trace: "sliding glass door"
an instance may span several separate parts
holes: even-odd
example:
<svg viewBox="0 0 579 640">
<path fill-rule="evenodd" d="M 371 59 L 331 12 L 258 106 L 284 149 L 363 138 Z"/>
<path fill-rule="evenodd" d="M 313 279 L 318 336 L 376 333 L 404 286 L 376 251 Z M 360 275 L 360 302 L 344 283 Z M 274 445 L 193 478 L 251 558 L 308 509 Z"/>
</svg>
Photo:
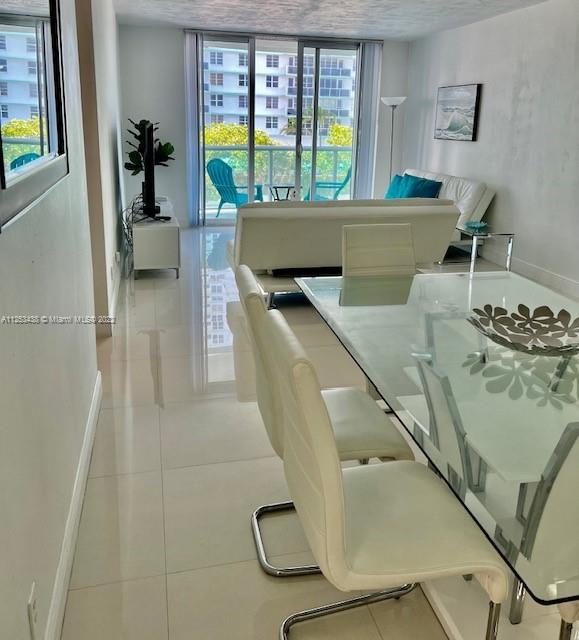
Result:
<svg viewBox="0 0 579 640">
<path fill-rule="evenodd" d="M 204 185 L 202 216 L 206 224 L 231 223 L 235 220 L 238 208 L 247 202 L 298 199 L 334 200 L 352 197 L 353 140 L 356 140 L 358 44 L 302 41 L 298 39 L 258 38 L 251 36 L 210 36 L 203 38 L 201 109 Z"/>
<path fill-rule="evenodd" d="M 341 45 L 332 46 L 306 42 L 300 42 L 300 58 L 301 66 L 299 76 L 302 109 L 298 117 L 301 122 L 301 138 L 298 142 L 298 173 L 301 178 L 300 186 L 303 199 L 328 200 L 349 199 L 352 195 L 354 152 L 353 142 L 356 137 L 357 109 L 358 96 L 357 89 L 358 45 L 353 45 L 347 48 Z"/>
</svg>

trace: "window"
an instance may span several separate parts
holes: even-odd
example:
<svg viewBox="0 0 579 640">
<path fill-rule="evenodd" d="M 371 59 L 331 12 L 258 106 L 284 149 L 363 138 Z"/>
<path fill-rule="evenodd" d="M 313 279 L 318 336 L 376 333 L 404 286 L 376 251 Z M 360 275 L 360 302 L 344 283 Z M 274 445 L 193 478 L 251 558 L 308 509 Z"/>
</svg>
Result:
<svg viewBox="0 0 579 640">
<path fill-rule="evenodd" d="M 241 87 L 247 87 L 248 85 L 248 75 L 246 74 L 239 74 L 238 79 L 238 86 Z"/>
<path fill-rule="evenodd" d="M 0 132 L 0 225 L 4 224 L 40 196 L 69 172 L 66 150 L 64 101 L 62 91 L 61 44 L 59 40 L 60 28 L 58 22 L 58 0 L 44 1 L 35 4 L 39 9 L 39 15 L 23 15 L 25 9 L 16 10 L 5 16 L 0 12 L 0 32 L 4 37 L 7 49 L 26 53 L 26 59 L 10 68 L 11 73 L 20 74 L 24 82 L 18 92 L 12 93 L 9 82 L 0 83 L 0 93 L 5 94 L 10 92 L 11 104 L 0 105 L 0 115 L 4 122 L 13 119 L 30 120 L 25 134 L 15 134 L 9 131 Z M 0 71 L 8 71 L 6 57 L 0 60 Z M 43 4 L 46 8 L 42 14 Z"/>
<path fill-rule="evenodd" d="M 8 96 L 8 83 L 5 81 L 1 81 L 0 84 L 0 96 Z"/>
<path fill-rule="evenodd" d="M 7 46 L 6 37 L 6 35 L 0 35 L 0 50 L 6 50 Z"/>
<path fill-rule="evenodd" d="M 278 127 L 278 117 L 267 116 L 266 119 L 266 129 L 277 129 Z"/>
<path fill-rule="evenodd" d="M 210 54 L 210 64 L 215 65 L 223 65 L 223 52 L 219 51 L 211 51 Z"/>
<path fill-rule="evenodd" d="M 294 88 L 297 86 L 296 82 L 296 78 L 292 77 L 288 77 L 288 88 Z"/>
<path fill-rule="evenodd" d="M 223 114 L 212 114 L 210 119 L 212 124 L 219 124 L 224 123 L 224 118 Z"/>
<path fill-rule="evenodd" d="M 244 109 L 248 108 L 248 96 L 246 95 L 241 95 L 239 96 L 238 97 L 238 107 Z"/>
<path fill-rule="evenodd" d="M 246 53 L 242 53 L 238 54 L 238 65 L 241 67 L 247 67 L 248 65 L 248 54 Z"/>
<path fill-rule="evenodd" d="M 245 126 L 248 126 L 248 116 L 244 115 L 240 115 L 242 116 L 239 116 L 239 121 L 238 119 L 239 125 Z"/>
<path fill-rule="evenodd" d="M 279 107 L 279 98 L 276 96 L 267 96 L 266 99 L 266 108 L 269 109 L 278 109 Z"/>
<path fill-rule="evenodd" d="M 295 98 L 290 98 L 288 99 L 287 108 L 287 114 L 290 115 L 294 115 L 296 114 L 297 106 L 297 99 Z"/>
<path fill-rule="evenodd" d="M 269 68 L 279 68 L 279 55 L 268 54 L 266 57 L 266 67 Z"/>
<path fill-rule="evenodd" d="M 223 95 L 219 94 L 211 94 L 210 101 L 211 106 L 216 107 L 223 107 L 224 102 L 224 98 Z"/>
<path fill-rule="evenodd" d="M 212 72 L 210 75 L 210 84 L 216 86 L 223 86 L 223 73 L 216 73 Z"/>
<path fill-rule="evenodd" d="M 267 75 L 266 78 L 266 87 L 271 88 L 277 88 L 279 85 L 279 78 L 280 77 L 276 76 Z"/>
</svg>

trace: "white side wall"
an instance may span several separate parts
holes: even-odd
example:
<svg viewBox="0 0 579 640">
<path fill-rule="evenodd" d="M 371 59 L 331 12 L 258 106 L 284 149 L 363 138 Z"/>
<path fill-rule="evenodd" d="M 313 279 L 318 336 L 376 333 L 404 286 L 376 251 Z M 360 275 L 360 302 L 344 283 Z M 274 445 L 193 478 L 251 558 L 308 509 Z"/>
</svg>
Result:
<svg viewBox="0 0 579 640">
<path fill-rule="evenodd" d="M 114 312 L 120 277 L 120 267 L 115 255 L 121 245 L 121 227 L 119 217 L 123 207 L 122 151 L 121 140 L 120 85 L 118 39 L 118 29 L 113 0 L 92 0 L 93 39 L 97 104 L 97 115 L 99 142 L 102 199 L 108 291 L 109 315 Z"/>
<path fill-rule="evenodd" d="M 0 637 L 12 640 L 29 640 L 26 606 L 32 581 L 37 583 L 38 615 L 38 638 L 43 638 L 90 403 L 97 374 L 94 325 L 0 325 Z M 77 53 L 74 0 L 61 0 L 64 69 L 70 173 L 17 218 L 3 228 L 0 238 L 0 315 L 26 314 L 81 315 L 94 313 L 90 242 Z"/>
<path fill-rule="evenodd" d="M 119 44 L 122 98 L 122 132 L 125 152 L 129 149 L 126 145 L 128 118 L 135 120 L 146 119 L 160 122 L 158 136 L 164 142 L 170 142 L 175 146 L 174 160 L 169 168 L 156 167 L 156 194 L 168 196 L 173 202 L 175 213 L 183 226 L 189 224 L 186 170 L 186 134 L 184 56 L 184 31 L 176 28 L 121 26 L 119 30 Z M 124 170 L 126 197 L 128 201 L 141 190 L 142 174 L 134 177 Z"/>
<path fill-rule="evenodd" d="M 382 74 L 381 82 L 380 97 L 391 96 L 406 96 L 408 89 L 408 66 L 409 44 L 402 42 L 384 42 L 383 47 Z M 379 113 L 376 161 L 375 169 L 374 192 L 374 198 L 383 198 L 389 184 L 391 110 L 380 102 Z M 402 169 L 403 135 L 407 104 L 403 104 L 395 112 L 393 156 L 393 174 Z"/>
<path fill-rule="evenodd" d="M 549 285 L 579 295 L 579 254 L 577 250 L 579 189 L 579 4 L 574 0 L 551 0 L 545 3 L 462 28 L 445 32 L 413 43 L 410 48 L 409 83 L 404 146 L 404 165 L 481 179 L 496 188 L 498 194 L 486 219 L 499 229 L 516 232 L 513 269 Z M 478 142 L 433 141 L 435 99 L 438 86 L 477 82 L 483 84 Z"/>
</svg>

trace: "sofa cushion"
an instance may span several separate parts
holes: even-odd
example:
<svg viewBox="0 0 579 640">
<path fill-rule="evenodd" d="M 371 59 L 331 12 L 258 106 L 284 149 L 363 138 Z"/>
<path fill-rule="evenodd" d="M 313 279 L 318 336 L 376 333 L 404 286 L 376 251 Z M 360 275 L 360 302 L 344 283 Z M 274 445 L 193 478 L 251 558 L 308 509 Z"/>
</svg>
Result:
<svg viewBox="0 0 579 640">
<path fill-rule="evenodd" d="M 452 200 L 460 211 L 461 214 L 458 225 L 462 225 L 472 218 L 484 197 L 490 195 L 486 204 L 487 207 L 493 194 L 487 187 L 486 183 L 470 179 L 414 169 L 407 169 L 405 173 L 419 177 L 439 181 L 443 183 L 439 194 L 439 198 Z M 480 219 L 483 212 L 479 211 L 480 217 L 475 215 L 475 219 Z"/>
<path fill-rule="evenodd" d="M 401 198 L 437 198 L 442 186 L 442 182 L 419 177 L 409 174 L 404 174 L 399 191 Z"/>
<path fill-rule="evenodd" d="M 401 189 L 403 180 L 403 176 L 399 174 L 395 174 L 392 178 L 391 182 L 385 195 L 385 199 L 396 199 L 401 198 Z"/>
</svg>

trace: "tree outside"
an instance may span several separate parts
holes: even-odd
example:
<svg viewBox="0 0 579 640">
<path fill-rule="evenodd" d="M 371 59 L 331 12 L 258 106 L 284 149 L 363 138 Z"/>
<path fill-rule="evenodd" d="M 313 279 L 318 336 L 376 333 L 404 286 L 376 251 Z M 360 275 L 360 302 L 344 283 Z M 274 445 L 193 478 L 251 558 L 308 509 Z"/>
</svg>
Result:
<svg viewBox="0 0 579 640">
<path fill-rule="evenodd" d="M 3 145 L 3 154 L 5 167 L 9 171 L 10 164 L 14 159 L 27 153 L 35 153 L 40 154 L 40 146 L 39 142 L 40 136 L 40 121 L 38 117 L 25 120 L 14 119 L 2 125 L 1 130 Z M 10 138 L 25 139 L 30 139 L 30 142 L 21 142 L 14 144 L 10 142 Z"/>
</svg>

